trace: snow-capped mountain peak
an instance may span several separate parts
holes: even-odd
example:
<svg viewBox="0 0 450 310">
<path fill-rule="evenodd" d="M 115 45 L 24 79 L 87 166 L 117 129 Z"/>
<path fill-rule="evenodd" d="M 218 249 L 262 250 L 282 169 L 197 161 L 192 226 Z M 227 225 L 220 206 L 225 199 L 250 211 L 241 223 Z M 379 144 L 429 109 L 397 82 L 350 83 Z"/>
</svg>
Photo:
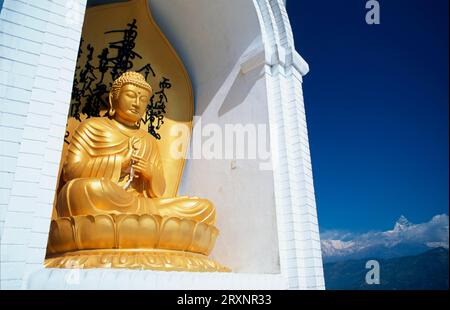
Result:
<svg viewBox="0 0 450 310">
<path fill-rule="evenodd" d="M 413 226 L 413 223 L 412 223 L 403 215 L 402 214 L 395 224 L 394 229 L 392 230 L 397 231 L 401 231 L 405 230 L 410 227 Z"/>
<path fill-rule="evenodd" d="M 397 221 L 392 230 L 382 231 L 373 231 L 361 234 L 357 234 L 346 231 L 326 231 L 321 234 L 322 244 L 322 253 L 325 261 L 332 261 L 373 257 L 382 258 L 388 258 L 409 255 L 415 255 L 433 248 L 440 247 L 449 248 L 449 218 L 447 214 L 435 215 L 430 221 L 418 224 L 414 224 L 408 221 L 406 217 L 402 215 Z"/>
</svg>

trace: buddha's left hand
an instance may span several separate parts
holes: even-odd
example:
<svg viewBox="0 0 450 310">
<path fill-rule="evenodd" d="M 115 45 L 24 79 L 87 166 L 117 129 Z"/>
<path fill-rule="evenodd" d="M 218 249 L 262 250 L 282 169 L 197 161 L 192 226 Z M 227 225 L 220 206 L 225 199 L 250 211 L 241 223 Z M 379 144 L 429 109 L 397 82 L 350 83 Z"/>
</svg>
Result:
<svg viewBox="0 0 450 310">
<path fill-rule="evenodd" d="M 138 173 L 134 176 L 137 178 L 142 175 L 145 179 L 149 180 L 151 179 L 152 163 L 145 158 L 141 155 L 134 155 L 133 153 L 132 157 L 133 163 L 133 167 L 136 173 Z"/>
</svg>

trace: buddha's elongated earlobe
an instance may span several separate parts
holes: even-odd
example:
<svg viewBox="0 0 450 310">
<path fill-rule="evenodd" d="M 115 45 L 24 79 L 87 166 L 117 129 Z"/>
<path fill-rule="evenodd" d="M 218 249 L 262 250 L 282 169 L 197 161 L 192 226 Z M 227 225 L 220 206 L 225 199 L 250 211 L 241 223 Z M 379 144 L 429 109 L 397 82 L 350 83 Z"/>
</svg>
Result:
<svg viewBox="0 0 450 310">
<path fill-rule="evenodd" d="M 109 108 L 108 115 L 111 117 L 113 117 L 115 113 L 115 109 L 113 107 L 113 96 L 111 92 L 109 95 Z"/>
</svg>

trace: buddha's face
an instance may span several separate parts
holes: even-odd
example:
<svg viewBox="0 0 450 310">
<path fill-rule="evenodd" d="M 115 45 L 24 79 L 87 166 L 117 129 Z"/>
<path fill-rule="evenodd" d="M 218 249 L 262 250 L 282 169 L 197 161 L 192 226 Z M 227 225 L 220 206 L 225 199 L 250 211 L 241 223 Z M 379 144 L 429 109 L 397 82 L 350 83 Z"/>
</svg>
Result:
<svg viewBox="0 0 450 310">
<path fill-rule="evenodd" d="M 139 87 L 131 84 L 125 84 L 120 90 L 118 98 L 115 101 L 115 118 L 120 121 L 130 124 L 134 124 L 140 120 L 143 116 L 145 112 L 150 98 L 150 94 L 148 90 Z"/>
</svg>

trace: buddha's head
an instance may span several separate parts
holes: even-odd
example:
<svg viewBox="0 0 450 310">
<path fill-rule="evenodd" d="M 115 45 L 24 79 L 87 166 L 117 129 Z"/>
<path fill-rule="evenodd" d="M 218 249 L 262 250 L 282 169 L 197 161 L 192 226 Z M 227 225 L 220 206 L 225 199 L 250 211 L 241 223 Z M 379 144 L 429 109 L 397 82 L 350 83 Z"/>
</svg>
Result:
<svg viewBox="0 0 450 310">
<path fill-rule="evenodd" d="M 113 83 L 109 96 L 110 107 L 109 114 L 112 117 L 116 120 L 126 125 L 133 125 L 138 124 L 144 115 L 152 93 L 152 89 L 145 79 L 140 73 L 130 71 L 124 73 L 117 79 Z"/>
</svg>

